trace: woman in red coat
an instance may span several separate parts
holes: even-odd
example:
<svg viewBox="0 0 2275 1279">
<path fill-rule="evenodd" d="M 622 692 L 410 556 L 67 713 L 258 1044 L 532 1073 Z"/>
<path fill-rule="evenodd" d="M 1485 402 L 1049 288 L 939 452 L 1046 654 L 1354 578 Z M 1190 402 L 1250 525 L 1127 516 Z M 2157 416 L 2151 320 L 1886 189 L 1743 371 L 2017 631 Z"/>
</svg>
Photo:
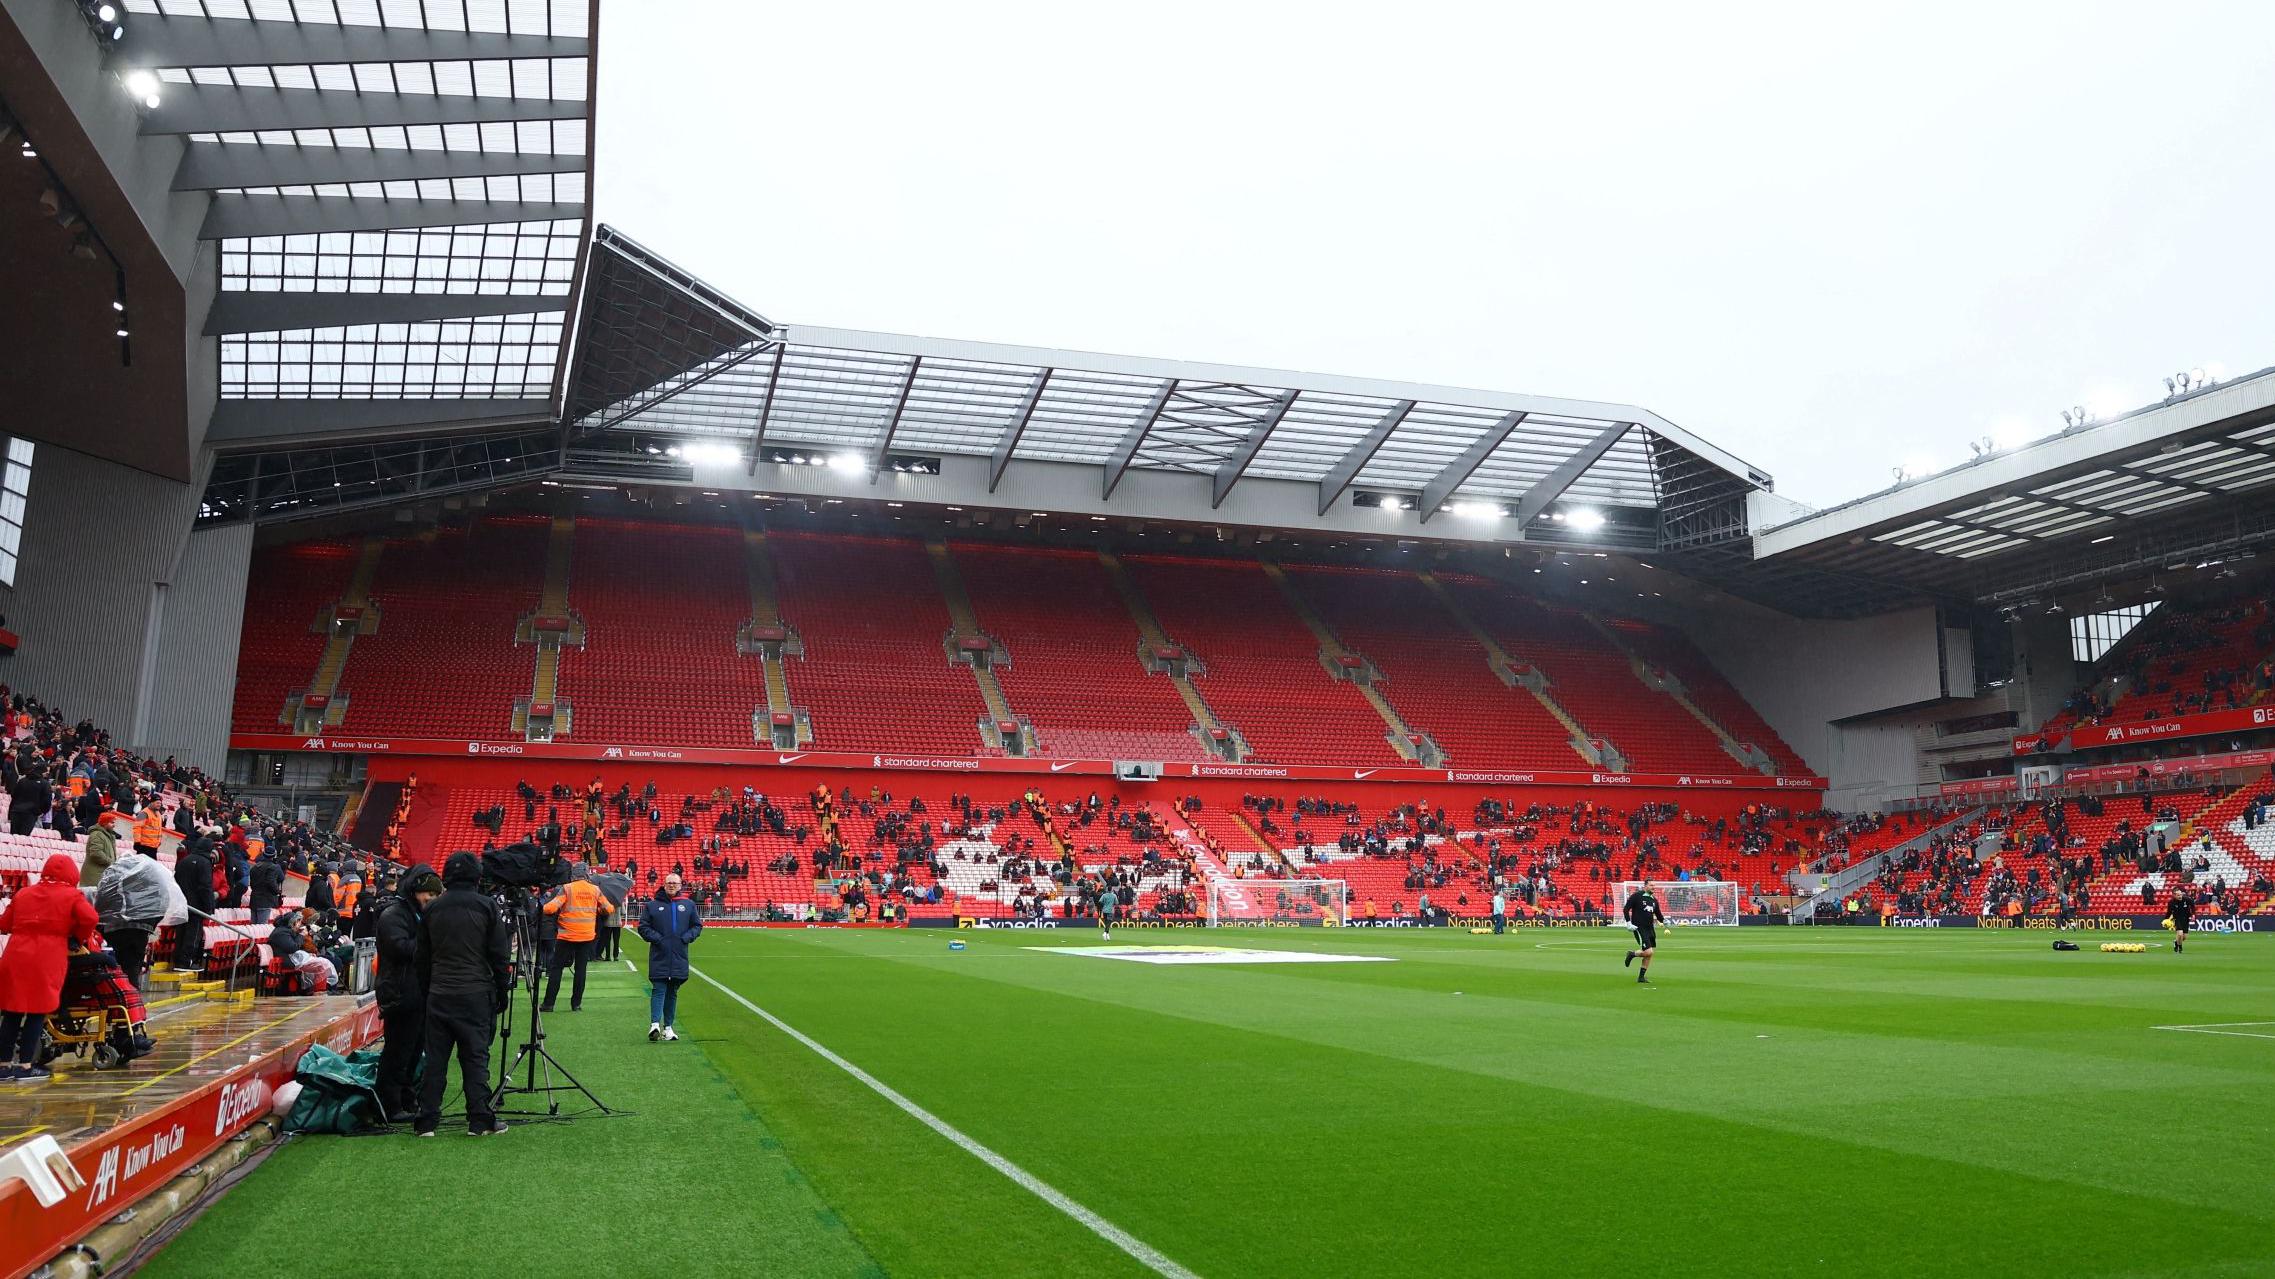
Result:
<svg viewBox="0 0 2275 1279">
<path fill-rule="evenodd" d="M 79 871 L 72 857 L 58 852 L 47 859 L 39 882 L 26 887 L 0 909 L 0 933 L 10 937 L 5 950 L 0 952 L 0 1054 L 0 1082 L 43 1082 L 50 1076 L 38 1061 L 45 1016 L 58 1010 L 69 962 L 69 940 L 77 937 L 91 950 L 100 946 L 95 909 L 78 887 Z"/>
</svg>

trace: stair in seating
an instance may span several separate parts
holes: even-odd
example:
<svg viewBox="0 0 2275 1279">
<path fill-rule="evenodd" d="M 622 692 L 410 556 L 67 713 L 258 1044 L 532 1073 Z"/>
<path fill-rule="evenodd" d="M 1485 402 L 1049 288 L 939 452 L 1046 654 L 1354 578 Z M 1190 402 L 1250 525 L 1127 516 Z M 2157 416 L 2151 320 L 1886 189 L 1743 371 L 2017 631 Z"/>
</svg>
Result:
<svg viewBox="0 0 2275 1279">
<path fill-rule="evenodd" d="M 1673 700 L 1700 724 L 1711 732 L 1729 755 L 1747 769 L 1773 776 L 1776 769 L 1774 760 L 1761 748 L 1742 742 L 1721 723 L 1690 697 L 1687 689 L 1673 673 L 1653 666 L 1596 613 L 1583 611 L 1582 616 L 1612 646 L 1625 654 L 1639 682 Z"/>
<path fill-rule="evenodd" d="M 750 601 L 750 617 L 737 640 L 742 651 L 757 655 L 763 667 L 766 704 L 754 712 L 754 738 L 784 749 L 810 744 L 814 737 L 809 713 L 792 704 L 785 658 L 803 653 L 802 640 L 781 620 L 774 567 L 763 533 L 752 529 L 744 534 L 745 559 Z"/>
<path fill-rule="evenodd" d="M 982 629 L 961 576 L 945 542 L 929 539 L 925 545 L 941 594 L 948 608 L 952 628 L 943 640 L 950 662 L 970 669 L 988 714 L 976 727 L 984 743 L 1012 755 L 1031 755 L 1035 746 L 1033 726 L 1015 713 L 993 668 L 1011 663 L 1011 656 L 997 640 Z"/>
<path fill-rule="evenodd" d="M 1376 685 L 1381 676 L 1365 658 L 1349 651 L 1303 596 L 1281 566 L 1268 560 L 1262 565 L 1266 574 L 1280 590 L 1293 611 L 1318 640 L 1320 661 L 1333 678 L 1350 681 L 1386 724 L 1386 740 L 1401 757 L 1426 767 L 1438 767 L 1445 756 L 1428 734 L 1409 725 Z"/>
<path fill-rule="evenodd" d="M 293 731 L 311 733 L 340 724 L 348 706 L 339 686 L 357 635 L 376 632 L 379 618 L 371 606 L 371 590 L 386 539 L 375 536 L 363 540 L 353 575 L 338 601 L 319 620 L 327 638 L 316 672 L 293 710 Z"/>
<path fill-rule="evenodd" d="M 1569 733 L 1568 746 L 1589 765 L 1626 772 L 1626 761 L 1607 745 L 1599 743 L 1554 696 L 1544 675 L 1535 667 L 1516 658 L 1470 615 L 1460 602 L 1434 574 L 1423 572 L 1418 575 L 1454 618 L 1488 654 L 1488 663 L 1495 675 L 1511 686 L 1525 688 Z"/>
<path fill-rule="evenodd" d="M 1170 639 L 1139 588 L 1117 556 L 1103 549 L 1098 553 L 1113 585 L 1138 628 L 1141 640 L 1140 660 L 1150 668 L 1166 675 L 1195 720 L 1194 733 L 1208 750 L 1235 763 L 1248 757 L 1247 745 L 1236 729 L 1221 721 L 1192 681 L 1201 664 L 1182 647 Z"/>
<path fill-rule="evenodd" d="M 517 624 L 516 642 L 534 644 L 536 651 L 530 694 L 514 706 L 514 729 L 528 741 L 549 741 L 572 732 L 573 709 L 558 697 L 560 653 L 564 646 L 583 648 L 586 639 L 584 623 L 570 611 L 569 588 L 575 533 L 575 518 L 564 516 L 552 519 L 548 534 L 544 584 L 537 608 Z"/>
</svg>

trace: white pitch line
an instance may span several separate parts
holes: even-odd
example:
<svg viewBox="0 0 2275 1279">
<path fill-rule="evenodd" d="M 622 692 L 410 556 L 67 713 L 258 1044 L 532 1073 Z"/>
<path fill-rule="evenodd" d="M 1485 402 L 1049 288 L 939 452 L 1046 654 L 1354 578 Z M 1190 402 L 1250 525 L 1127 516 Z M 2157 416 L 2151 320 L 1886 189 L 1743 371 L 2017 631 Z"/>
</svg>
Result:
<svg viewBox="0 0 2275 1279">
<path fill-rule="evenodd" d="M 1166 1279 L 1200 1279 L 1193 1272 L 949 1124 L 830 1049 L 754 1003 L 700 969 L 691 967 L 692 974 L 717 988 L 741 1006 L 857 1080 L 912 1117 Z"/>
<path fill-rule="evenodd" d="M 2275 1021 L 2245 1021 L 2245 1022 L 2180 1025 L 2159 1025 L 2151 1028 L 2161 1030 L 2275 1040 L 2275 1034 L 2225 1028 L 2255 1026 L 2275 1027 Z"/>
</svg>

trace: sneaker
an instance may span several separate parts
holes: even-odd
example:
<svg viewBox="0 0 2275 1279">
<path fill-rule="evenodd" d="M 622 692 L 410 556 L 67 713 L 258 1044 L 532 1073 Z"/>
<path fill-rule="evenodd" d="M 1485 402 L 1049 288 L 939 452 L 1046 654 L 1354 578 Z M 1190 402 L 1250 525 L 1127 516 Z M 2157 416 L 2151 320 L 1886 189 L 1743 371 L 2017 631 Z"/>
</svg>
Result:
<svg viewBox="0 0 2275 1279">
<path fill-rule="evenodd" d="M 1102 930 L 1102 940 L 1111 940 L 1110 932 Z"/>
<path fill-rule="evenodd" d="M 1635 956 L 1635 952 L 1631 950 L 1625 953 L 1625 957 L 1623 963 L 1623 967 L 1627 967 L 1632 966 Z"/>
<path fill-rule="evenodd" d="M 649 1041 L 654 1042 L 659 1041 L 662 1036 L 662 1028 L 659 1022 L 651 1022 L 647 1035 Z"/>
<path fill-rule="evenodd" d="M 539 1011 L 545 1013 L 554 1012 L 554 1006 L 548 1003 L 539 1005 Z"/>
<path fill-rule="evenodd" d="M 1638 984 L 1648 984 L 1647 973 L 1639 973 L 1638 978 Z"/>
<path fill-rule="evenodd" d="M 662 1039 L 668 1042 L 678 1040 L 675 1027 L 665 1026 L 662 1031 Z"/>
<path fill-rule="evenodd" d="M 572 1003 L 570 1010 L 573 1013 L 581 1012 L 581 1005 Z"/>
<path fill-rule="evenodd" d="M 503 1121 L 493 1119 L 487 1127 L 469 1128 L 469 1135 L 476 1137 L 492 1137 L 503 1134 L 509 1129 Z"/>
<path fill-rule="evenodd" d="M 28 1065 L 19 1067 L 10 1082 L 28 1085 L 48 1083 L 53 1077 L 52 1072 L 42 1066 Z"/>
</svg>

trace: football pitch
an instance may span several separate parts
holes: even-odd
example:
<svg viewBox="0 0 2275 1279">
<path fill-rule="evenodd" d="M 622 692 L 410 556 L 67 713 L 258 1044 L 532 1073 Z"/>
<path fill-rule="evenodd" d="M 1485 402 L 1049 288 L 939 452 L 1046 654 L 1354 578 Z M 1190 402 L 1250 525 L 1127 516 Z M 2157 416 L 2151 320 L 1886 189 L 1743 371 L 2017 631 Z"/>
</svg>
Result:
<svg viewBox="0 0 2275 1279">
<path fill-rule="evenodd" d="M 1189 930 L 1116 932 L 1110 956 L 1095 931 L 711 930 L 698 941 L 676 1045 L 646 1042 L 646 985 L 623 965 L 597 969 L 585 1012 L 551 1018 L 552 1048 L 622 1116 L 525 1125 L 499 1139 L 313 1138 L 293 1140 L 157 1257 L 152 1273 L 434 1274 L 1195 1275 L 2275 1275 L 2275 939 L 2202 935 L 2176 957 L 2167 934 L 2077 934 L 2081 953 L 2053 953 L 2050 933 L 1852 929 L 1671 929 L 1647 988 L 1621 967 L 1624 930 Z M 2102 939 L 2148 940 L 2147 954 L 2100 954 Z"/>
</svg>

